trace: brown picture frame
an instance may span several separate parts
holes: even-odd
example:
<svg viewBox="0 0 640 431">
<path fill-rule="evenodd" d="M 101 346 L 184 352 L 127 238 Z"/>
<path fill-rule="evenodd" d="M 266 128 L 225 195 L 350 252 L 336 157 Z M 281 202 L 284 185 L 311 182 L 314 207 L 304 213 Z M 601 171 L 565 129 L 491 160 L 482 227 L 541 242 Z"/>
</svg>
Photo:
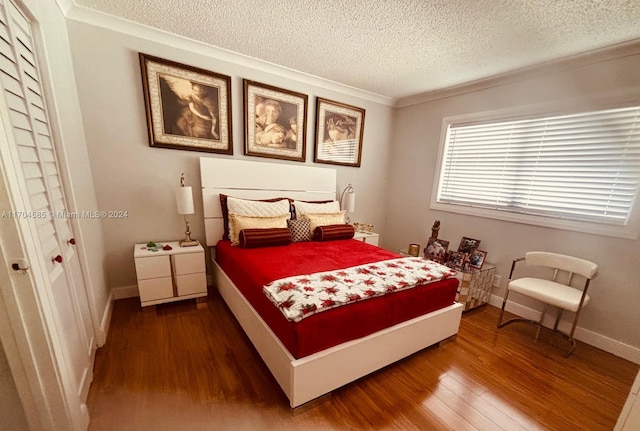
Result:
<svg viewBox="0 0 640 431">
<path fill-rule="evenodd" d="M 479 247 L 481 240 L 479 240 L 467 237 L 462 237 L 462 238 L 457 251 L 469 254 L 476 250 Z"/>
<path fill-rule="evenodd" d="M 156 147 L 227 154 L 233 154 L 231 107 L 231 80 L 229 76 L 140 53 L 139 54 L 150 146 Z"/>
<path fill-rule="evenodd" d="M 245 79 L 243 83 L 244 91 L 245 155 L 305 162 L 306 154 L 306 143 L 307 113 L 308 95 Z"/>
<path fill-rule="evenodd" d="M 482 267 L 486 259 L 487 251 L 477 249 L 470 253 L 468 260 L 470 268 L 478 269 L 479 271 Z"/>
<path fill-rule="evenodd" d="M 361 163 L 365 118 L 365 109 L 323 98 L 317 98 L 316 107 L 316 130 L 314 156 L 314 162 L 355 167 L 360 167 Z"/>
<path fill-rule="evenodd" d="M 446 259 L 447 255 L 447 251 L 449 246 L 449 241 L 432 237 L 430 237 L 426 246 L 424 250 L 424 258 L 440 263 L 444 263 Z"/>
</svg>

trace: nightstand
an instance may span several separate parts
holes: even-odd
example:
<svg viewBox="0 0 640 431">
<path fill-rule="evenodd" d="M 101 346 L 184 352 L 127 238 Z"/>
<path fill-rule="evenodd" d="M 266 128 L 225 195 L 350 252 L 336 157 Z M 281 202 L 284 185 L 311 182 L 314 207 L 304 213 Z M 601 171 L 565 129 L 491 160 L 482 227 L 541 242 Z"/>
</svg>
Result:
<svg viewBox="0 0 640 431">
<path fill-rule="evenodd" d="M 157 243 L 162 246 L 169 245 L 172 250 L 163 250 L 153 251 L 144 244 L 135 244 L 134 249 L 134 259 L 141 305 L 147 306 L 187 299 L 207 296 L 207 289 L 204 248 L 200 245 L 188 247 L 180 247 L 178 241 Z"/>
<path fill-rule="evenodd" d="M 480 270 L 475 269 L 463 271 L 458 271 L 456 277 L 460 282 L 456 296 L 455 301 L 464 304 L 464 312 L 489 302 L 491 291 L 493 284 L 493 277 L 496 272 L 496 265 L 489 263 L 485 263 Z"/>
<path fill-rule="evenodd" d="M 354 239 L 364 242 L 368 243 L 375 246 L 379 246 L 379 234 L 375 233 L 364 232 L 360 232 L 356 231 L 353 238 Z"/>
</svg>

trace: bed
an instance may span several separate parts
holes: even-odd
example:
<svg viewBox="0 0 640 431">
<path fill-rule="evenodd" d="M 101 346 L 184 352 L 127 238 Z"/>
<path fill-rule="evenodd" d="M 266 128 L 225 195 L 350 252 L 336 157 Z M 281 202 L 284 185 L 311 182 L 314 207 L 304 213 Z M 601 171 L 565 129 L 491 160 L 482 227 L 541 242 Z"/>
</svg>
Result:
<svg viewBox="0 0 640 431">
<path fill-rule="evenodd" d="M 336 169 L 202 157 L 200 161 L 205 229 L 207 245 L 211 247 L 216 287 L 289 400 L 291 408 L 297 408 L 344 385 L 416 352 L 457 334 L 463 306 L 454 302 L 457 280 L 452 278 L 330 309 L 295 322 L 288 321 L 277 307 L 269 302 L 261 290 L 264 284 L 277 278 L 317 271 L 318 267 L 307 267 L 312 257 L 325 253 L 333 256 L 322 269 L 335 270 L 402 257 L 396 254 L 353 239 L 335 241 L 298 243 L 277 247 L 244 248 L 231 246 L 228 240 L 221 241 L 224 231 L 223 215 L 220 204 L 220 194 L 249 199 L 265 199 L 285 196 L 292 199 L 313 201 L 334 200 L 336 195 Z M 388 297 L 393 297 L 396 305 L 384 304 Z M 264 263 L 247 269 L 251 261 Z M 339 334 L 328 338 L 327 333 Z M 277 268 L 269 273 L 267 268 Z M 362 326 L 356 322 L 368 322 Z"/>
</svg>

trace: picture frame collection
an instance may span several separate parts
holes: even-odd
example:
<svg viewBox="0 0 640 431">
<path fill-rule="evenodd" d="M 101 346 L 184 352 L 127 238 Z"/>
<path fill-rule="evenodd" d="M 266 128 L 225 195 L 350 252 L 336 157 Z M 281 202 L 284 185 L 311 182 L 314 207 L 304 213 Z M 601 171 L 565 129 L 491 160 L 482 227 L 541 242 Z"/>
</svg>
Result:
<svg viewBox="0 0 640 431">
<path fill-rule="evenodd" d="M 436 237 L 430 237 L 424 251 L 424 258 L 441 263 L 454 269 L 460 271 L 472 272 L 481 270 L 486 259 L 487 251 L 479 249 L 481 240 L 463 236 L 456 251 L 448 250 L 450 242 Z"/>
<path fill-rule="evenodd" d="M 139 53 L 150 146 L 155 147 L 208 152 L 232 155 L 233 151 L 231 80 L 230 76 Z M 243 79 L 244 155 L 306 162 L 308 95 L 247 79 Z M 360 167 L 364 133 L 365 109 L 323 98 L 316 97 L 316 112 L 314 152 L 313 162 L 355 167 Z"/>
</svg>

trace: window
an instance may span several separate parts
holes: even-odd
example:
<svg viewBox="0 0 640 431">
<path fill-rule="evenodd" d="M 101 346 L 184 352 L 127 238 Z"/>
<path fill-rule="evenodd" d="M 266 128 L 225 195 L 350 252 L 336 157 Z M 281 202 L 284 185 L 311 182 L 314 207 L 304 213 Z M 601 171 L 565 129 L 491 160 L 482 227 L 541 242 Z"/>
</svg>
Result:
<svg viewBox="0 0 640 431">
<path fill-rule="evenodd" d="M 548 226 L 626 237 L 636 237 L 637 231 L 632 214 L 640 183 L 640 107 L 628 107 L 576 114 L 486 122 L 445 120 L 446 132 L 433 208 Z"/>
</svg>

